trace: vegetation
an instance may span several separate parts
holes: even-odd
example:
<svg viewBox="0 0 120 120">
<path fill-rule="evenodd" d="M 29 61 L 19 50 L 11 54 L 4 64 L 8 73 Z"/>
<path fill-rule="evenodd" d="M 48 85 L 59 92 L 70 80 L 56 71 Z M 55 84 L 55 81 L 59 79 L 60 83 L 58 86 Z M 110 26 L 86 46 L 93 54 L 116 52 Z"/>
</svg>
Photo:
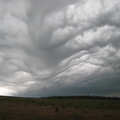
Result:
<svg viewBox="0 0 120 120">
<path fill-rule="evenodd" d="M 0 120 L 120 120 L 120 98 L 114 98 L 90 96 L 69 96 L 67 97 L 63 96 L 59 96 L 44 98 L 29 98 L 9 97 L 2 97 L 1 95 L 0 100 Z"/>
</svg>

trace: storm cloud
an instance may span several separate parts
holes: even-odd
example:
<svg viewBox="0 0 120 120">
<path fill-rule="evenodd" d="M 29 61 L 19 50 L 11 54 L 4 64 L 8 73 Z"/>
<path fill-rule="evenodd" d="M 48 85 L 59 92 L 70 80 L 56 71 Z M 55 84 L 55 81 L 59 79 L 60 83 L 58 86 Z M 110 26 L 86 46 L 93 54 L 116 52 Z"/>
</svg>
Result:
<svg viewBox="0 0 120 120">
<path fill-rule="evenodd" d="M 120 0 L 0 0 L 0 95 L 25 96 L 32 97 L 36 97 L 56 95 L 96 95 L 115 96 L 120 97 L 120 28 Z"/>
</svg>

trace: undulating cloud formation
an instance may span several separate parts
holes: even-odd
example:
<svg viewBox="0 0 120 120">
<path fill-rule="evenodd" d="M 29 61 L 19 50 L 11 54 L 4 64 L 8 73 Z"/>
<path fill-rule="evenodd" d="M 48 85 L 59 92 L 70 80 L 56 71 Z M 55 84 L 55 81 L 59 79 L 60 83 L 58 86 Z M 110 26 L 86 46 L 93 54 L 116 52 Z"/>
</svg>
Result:
<svg viewBox="0 0 120 120">
<path fill-rule="evenodd" d="M 47 96 L 56 95 L 96 95 L 115 96 L 120 97 L 120 0 L 0 0 L 0 95 L 24 96 L 35 97 Z"/>
</svg>

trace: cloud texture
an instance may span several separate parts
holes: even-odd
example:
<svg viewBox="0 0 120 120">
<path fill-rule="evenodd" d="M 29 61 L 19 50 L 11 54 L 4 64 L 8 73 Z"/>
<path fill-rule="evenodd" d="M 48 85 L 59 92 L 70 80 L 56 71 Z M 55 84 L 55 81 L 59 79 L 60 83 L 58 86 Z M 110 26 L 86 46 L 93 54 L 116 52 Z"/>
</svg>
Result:
<svg viewBox="0 0 120 120">
<path fill-rule="evenodd" d="M 0 0 L 0 95 L 30 96 L 38 97 L 42 96 L 59 95 L 84 95 L 86 94 L 93 95 L 120 96 L 120 37 L 120 0 L 33 0 Z"/>
</svg>

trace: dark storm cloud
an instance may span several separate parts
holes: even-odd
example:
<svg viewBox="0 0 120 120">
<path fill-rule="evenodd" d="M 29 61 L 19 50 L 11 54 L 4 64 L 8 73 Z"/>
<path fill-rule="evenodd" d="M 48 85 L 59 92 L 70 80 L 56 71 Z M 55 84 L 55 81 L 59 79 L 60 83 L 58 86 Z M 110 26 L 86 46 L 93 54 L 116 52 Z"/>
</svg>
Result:
<svg viewBox="0 0 120 120">
<path fill-rule="evenodd" d="M 114 96 L 120 96 L 119 89 L 120 81 L 119 83 L 120 73 L 120 21 L 120 4 L 119 0 L 60 0 L 62 1 L 56 0 L 11 0 L 0 0 L 0 94 L 3 95 L 31 96 L 35 96 L 37 97 L 41 96 L 58 95 L 65 95 L 88 94 Z"/>
</svg>

